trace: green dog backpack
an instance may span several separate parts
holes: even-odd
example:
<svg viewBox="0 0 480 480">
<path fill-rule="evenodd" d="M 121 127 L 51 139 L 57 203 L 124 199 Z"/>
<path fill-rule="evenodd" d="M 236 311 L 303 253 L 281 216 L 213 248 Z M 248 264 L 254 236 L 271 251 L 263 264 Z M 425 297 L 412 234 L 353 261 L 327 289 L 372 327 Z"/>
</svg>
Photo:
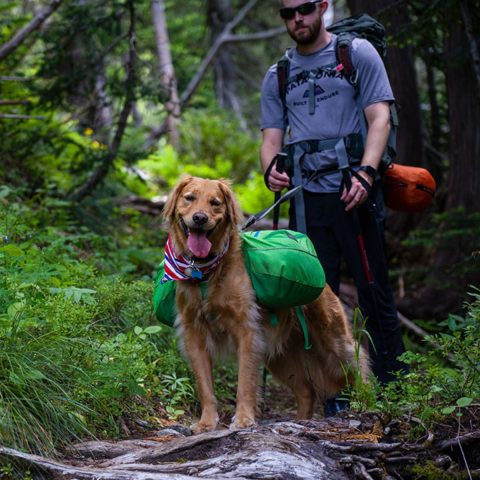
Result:
<svg viewBox="0 0 480 480">
<path fill-rule="evenodd" d="M 242 234 L 244 261 L 259 303 L 269 308 L 287 308 L 307 304 L 316 299 L 325 286 L 325 275 L 312 243 L 306 235 L 298 232 L 287 230 L 262 230 L 264 231 L 247 232 Z"/>
<path fill-rule="evenodd" d="M 162 284 L 160 283 L 165 273 L 164 266 L 164 261 L 162 261 L 158 268 L 155 283 L 153 298 L 153 307 L 156 317 L 160 322 L 169 326 L 173 326 L 177 312 L 176 307 L 176 286 L 175 281 L 168 281 Z"/>
<path fill-rule="evenodd" d="M 301 233 L 288 230 L 259 231 L 242 233 L 242 247 L 246 269 L 249 275 L 259 303 L 265 307 L 273 309 L 294 307 L 310 303 L 319 296 L 325 285 L 325 275 L 312 243 L 307 236 Z M 176 315 L 175 292 L 175 280 L 160 284 L 164 271 L 163 261 L 159 267 L 156 278 L 153 300 L 154 313 L 160 322 L 172 326 Z"/>
</svg>

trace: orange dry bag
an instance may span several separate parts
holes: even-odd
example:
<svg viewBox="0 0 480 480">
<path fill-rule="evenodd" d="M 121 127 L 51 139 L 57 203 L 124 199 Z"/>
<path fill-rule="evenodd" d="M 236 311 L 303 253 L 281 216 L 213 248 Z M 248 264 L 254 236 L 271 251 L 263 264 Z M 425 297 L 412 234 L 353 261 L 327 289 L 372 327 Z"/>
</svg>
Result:
<svg viewBox="0 0 480 480">
<path fill-rule="evenodd" d="M 421 212 L 431 205 L 436 187 L 436 183 L 429 171 L 423 168 L 392 163 L 385 171 L 383 189 L 385 205 L 392 210 L 410 212 Z"/>
</svg>

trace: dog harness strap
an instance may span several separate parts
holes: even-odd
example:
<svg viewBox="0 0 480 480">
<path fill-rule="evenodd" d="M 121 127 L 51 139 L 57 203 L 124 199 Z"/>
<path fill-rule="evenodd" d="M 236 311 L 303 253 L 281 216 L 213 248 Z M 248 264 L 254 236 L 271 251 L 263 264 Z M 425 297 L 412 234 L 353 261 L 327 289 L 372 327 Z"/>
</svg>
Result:
<svg viewBox="0 0 480 480">
<path fill-rule="evenodd" d="M 208 282 L 201 282 L 200 285 L 200 290 L 201 294 L 202 302 L 206 302 L 205 301 L 207 297 L 207 288 Z"/>
<path fill-rule="evenodd" d="M 304 337 L 304 349 L 308 351 L 311 347 L 310 340 L 309 342 L 308 329 L 306 319 L 303 313 L 301 306 L 295 306 L 294 309 L 300 324 Z"/>
<path fill-rule="evenodd" d="M 270 322 L 271 326 L 275 327 L 278 326 L 279 322 L 277 314 L 275 312 L 271 312 Z"/>
</svg>

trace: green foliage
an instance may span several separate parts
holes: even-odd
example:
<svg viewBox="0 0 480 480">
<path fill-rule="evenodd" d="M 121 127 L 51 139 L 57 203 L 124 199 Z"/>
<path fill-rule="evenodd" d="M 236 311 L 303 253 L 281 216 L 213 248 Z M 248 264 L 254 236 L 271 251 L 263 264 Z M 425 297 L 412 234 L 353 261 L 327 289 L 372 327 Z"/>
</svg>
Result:
<svg viewBox="0 0 480 480">
<path fill-rule="evenodd" d="M 272 205 L 274 201 L 274 193 L 267 189 L 265 185 L 263 173 L 255 170 L 243 184 L 234 185 L 233 187 L 239 202 L 244 212 L 251 214 L 254 214 Z M 280 215 L 285 218 L 288 218 L 289 201 L 280 206 Z M 282 193 L 286 193 L 285 189 Z M 269 215 L 272 216 L 273 212 Z"/>
<path fill-rule="evenodd" d="M 188 163 L 207 165 L 213 167 L 218 163 L 228 162 L 228 169 L 220 174 L 229 178 L 236 183 L 243 183 L 253 171 L 259 171 L 259 143 L 249 135 L 242 131 L 237 120 L 233 119 L 227 112 L 219 110 L 208 111 L 204 110 L 189 110 L 182 119 L 181 133 L 182 141 L 181 157 Z"/>
<path fill-rule="evenodd" d="M 427 424 L 440 416 L 455 413 L 461 416 L 462 410 L 480 397 L 480 290 L 474 289 L 471 295 L 474 299 L 468 306 L 465 317 L 450 316 L 444 324 L 448 328 L 448 332 L 429 336 L 427 341 L 438 346 L 436 349 L 429 348 L 425 354 L 406 352 L 400 359 L 410 366 L 411 371 L 397 382 L 389 384 L 385 389 L 377 407 L 393 416 L 409 411 Z M 438 363 L 438 353 L 443 359 L 444 363 Z"/>
<path fill-rule="evenodd" d="M 170 145 L 162 144 L 157 151 L 137 163 L 138 168 L 143 172 L 147 181 L 139 181 L 137 173 L 132 171 L 128 177 L 129 185 L 138 193 L 144 193 L 151 197 L 165 192 L 165 187 L 169 190 L 177 183 L 182 174 L 187 174 L 209 178 L 224 178 L 232 181 L 232 185 L 243 211 L 253 214 L 273 204 L 273 193 L 266 189 L 258 160 L 259 144 L 239 128 L 238 123 L 219 110 L 212 110 L 208 115 L 203 111 L 192 110 L 186 113 L 181 124 L 182 148 L 178 155 Z M 288 205 L 283 205 L 281 215 L 288 216 Z"/>
<path fill-rule="evenodd" d="M 109 239 L 68 225 L 68 216 L 57 215 L 58 226 L 51 223 L 47 226 L 43 219 L 49 216 L 49 208 L 39 203 L 32 209 L 28 203 L 20 201 L 20 192 L 3 187 L 0 206 L 0 355 L 0 436 L 4 445 L 39 452 L 51 452 L 67 442 L 95 434 L 118 435 L 118 420 L 137 397 L 159 401 L 169 406 L 171 392 L 162 381 L 163 375 L 186 376 L 186 366 L 178 355 L 169 329 L 156 325 L 151 312 L 152 279 L 129 281 L 119 267 L 128 257 L 129 248 L 123 249 Z M 173 406 L 191 397 L 178 394 L 174 397 Z M 185 380 L 183 387 L 188 392 L 188 384 Z"/>
<path fill-rule="evenodd" d="M 362 373 L 358 366 L 360 362 L 361 347 L 367 343 L 370 345 L 374 344 L 366 328 L 366 320 L 363 316 L 359 308 L 355 308 L 353 319 L 353 333 L 355 344 L 354 357 L 355 361 L 355 365 L 351 365 L 343 367 L 346 378 L 352 379 L 352 381 L 346 389 L 345 394 L 349 401 L 352 408 L 358 411 L 366 411 L 374 407 L 378 388 L 375 377 L 372 374 L 367 381 L 362 377 Z"/>
<path fill-rule="evenodd" d="M 176 419 L 185 413 L 184 409 L 185 405 L 193 404 L 196 398 L 192 380 L 190 377 L 179 377 L 176 372 L 163 375 L 161 380 L 162 394 L 168 399 L 168 403 L 166 410 L 171 419 Z"/>
<path fill-rule="evenodd" d="M 424 463 L 426 464 L 421 464 L 413 466 L 409 469 L 412 473 L 416 480 L 466 480 L 468 477 L 466 472 L 458 472 L 447 471 L 435 465 L 434 461 L 428 461 Z"/>
</svg>

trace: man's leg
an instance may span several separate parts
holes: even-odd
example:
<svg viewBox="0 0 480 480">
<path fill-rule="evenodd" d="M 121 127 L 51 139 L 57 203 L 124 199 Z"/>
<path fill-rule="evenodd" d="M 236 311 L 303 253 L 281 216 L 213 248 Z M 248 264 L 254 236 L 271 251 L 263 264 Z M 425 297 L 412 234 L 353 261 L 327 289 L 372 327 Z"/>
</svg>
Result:
<svg viewBox="0 0 480 480">
<path fill-rule="evenodd" d="M 331 202 L 335 200 L 335 195 L 329 194 L 312 194 L 308 192 L 304 192 L 305 203 L 306 207 L 307 233 L 309 237 L 314 245 L 317 255 L 325 272 L 326 281 L 335 293 L 339 295 L 340 277 L 340 267 L 341 253 L 340 246 L 330 225 L 331 223 Z M 339 412 L 349 407 L 349 401 L 342 398 L 335 397 L 326 400 L 323 405 L 325 417 L 331 417 L 335 415 Z"/>
<path fill-rule="evenodd" d="M 387 261 L 384 248 L 383 228 L 373 212 L 365 205 L 358 212 L 368 260 L 373 279 L 373 285 L 366 284 L 359 279 L 355 281 L 358 286 L 359 303 L 364 314 L 367 318 L 367 329 L 372 337 L 376 350 L 370 348 L 373 365 L 373 370 L 379 380 L 384 383 L 394 379 L 392 372 L 408 370 L 407 366 L 396 359 L 405 351 L 402 334 L 389 278 Z M 356 265 L 356 277 L 360 276 L 358 265 Z"/>
<path fill-rule="evenodd" d="M 315 246 L 316 250 L 326 274 L 327 281 L 338 295 L 340 276 L 340 253 L 344 258 L 348 269 L 355 282 L 358 292 L 360 308 L 367 319 L 366 328 L 373 342 L 369 349 L 372 362 L 372 369 L 379 380 L 384 383 L 394 378 L 391 372 L 399 370 L 408 371 L 407 366 L 395 359 L 405 350 L 388 275 L 388 269 L 384 251 L 383 230 L 380 225 L 383 220 L 383 203 L 381 197 L 377 196 L 377 215 L 372 214 L 365 205 L 357 209 L 355 213 L 345 211 L 345 207 L 338 194 L 315 194 L 304 191 L 304 195 L 308 234 Z M 359 233 L 363 236 L 369 265 L 373 278 L 373 284 L 368 283 L 365 267 L 363 263 L 358 236 Z M 362 231 L 358 232 L 354 218 L 354 214 L 358 214 Z M 291 208 L 291 225 L 295 226 L 295 221 Z M 382 192 L 377 190 L 378 195 Z"/>
<path fill-rule="evenodd" d="M 339 291 L 340 277 L 340 267 L 341 253 L 340 246 L 330 225 L 330 220 L 329 216 L 330 208 L 330 204 L 336 194 L 320 194 L 304 191 L 305 208 L 307 228 L 307 234 L 314 246 L 319 259 L 325 272 L 326 281 L 335 293 L 338 295 Z M 294 226 L 294 215 L 291 214 L 291 222 Z"/>
<path fill-rule="evenodd" d="M 374 344 L 370 346 L 370 356 L 372 360 L 372 369 L 380 382 L 385 383 L 395 378 L 392 372 L 399 370 L 406 370 L 406 366 L 397 360 L 398 356 L 405 351 L 399 322 L 388 275 L 388 267 L 384 251 L 383 230 L 374 213 L 365 205 L 358 208 L 356 212 L 343 212 L 343 220 L 336 223 L 336 231 L 348 269 L 354 280 L 357 287 L 360 307 L 365 318 L 367 330 Z M 361 246 L 359 240 L 359 236 L 363 237 L 369 267 L 362 262 Z M 367 273 L 368 267 L 374 280 L 369 283 Z M 355 222 L 354 215 L 358 215 L 358 223 Z M 361 232 L 356 228 L 359 223 Z"/>
</svg>

